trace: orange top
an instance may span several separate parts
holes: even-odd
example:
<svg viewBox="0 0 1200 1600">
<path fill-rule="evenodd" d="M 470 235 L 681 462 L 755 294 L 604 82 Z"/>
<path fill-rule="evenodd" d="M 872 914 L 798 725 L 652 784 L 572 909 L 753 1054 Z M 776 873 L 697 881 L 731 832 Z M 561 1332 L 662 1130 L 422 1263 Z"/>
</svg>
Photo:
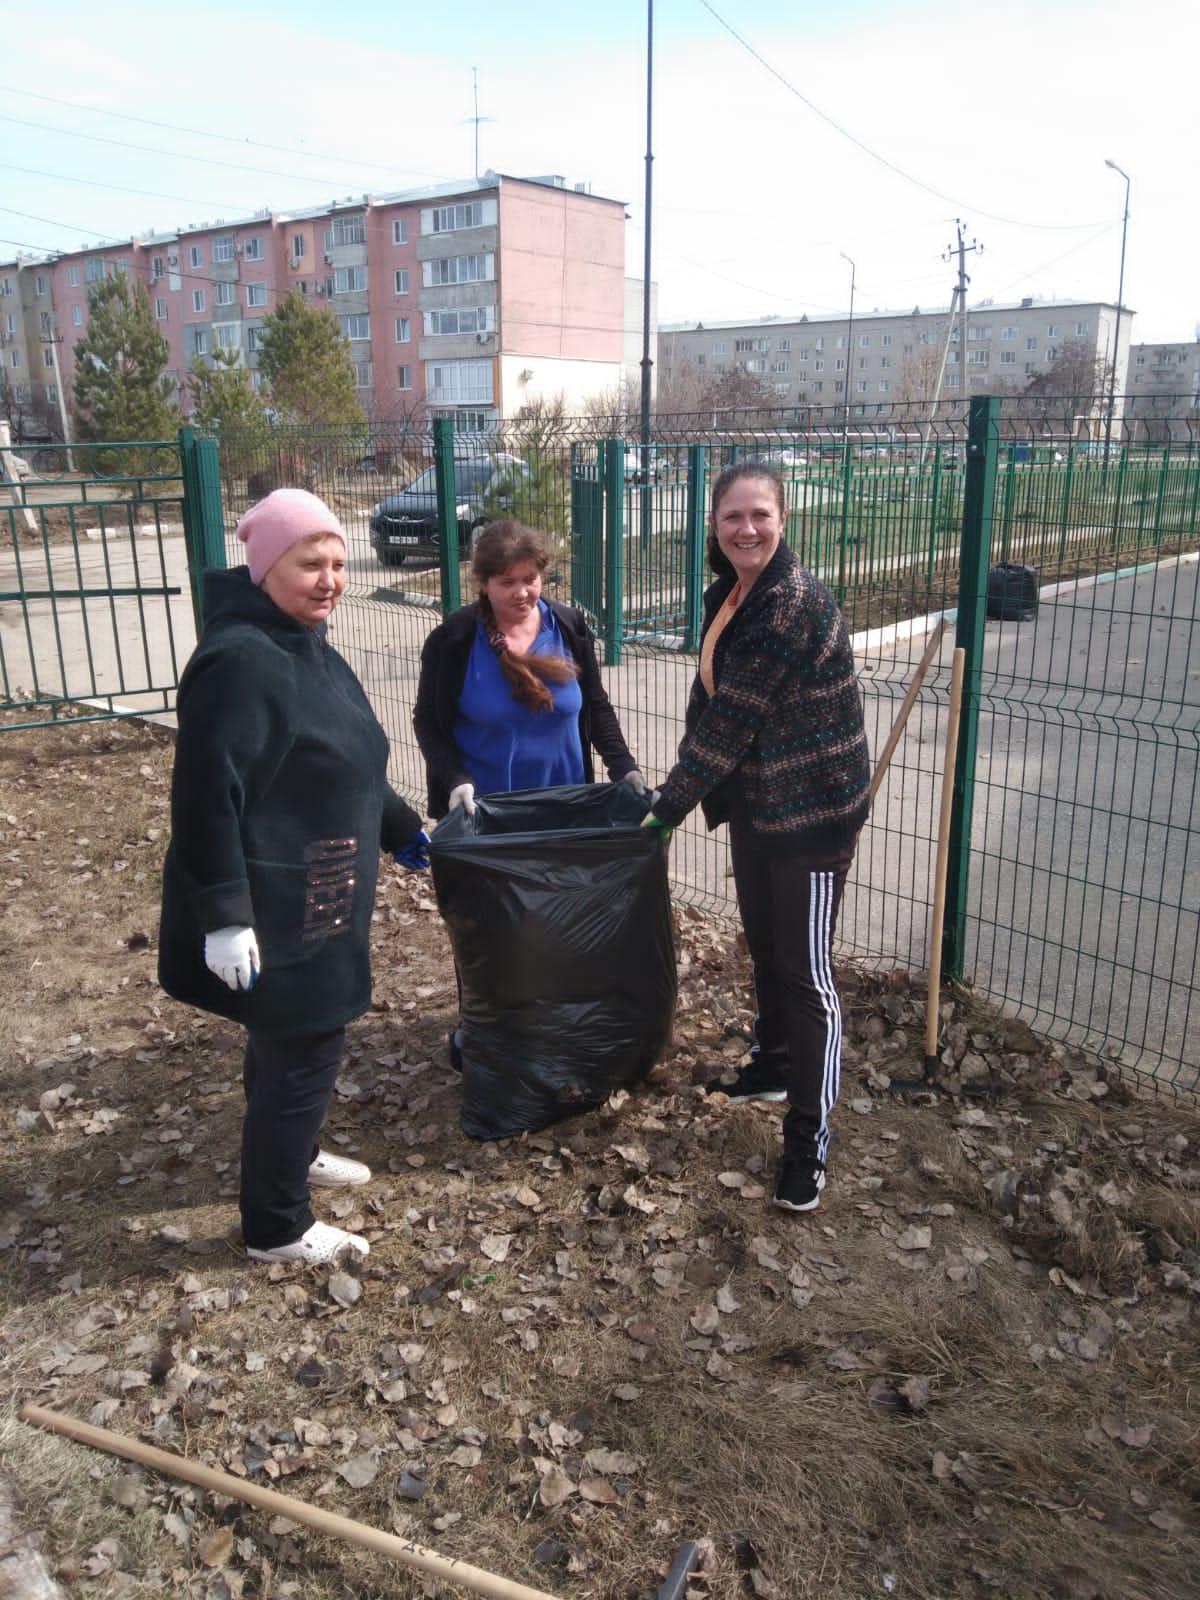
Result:
<svg viewBox="0 0 1200 1600">
<path fill-rule="evenodd" d="M 714 691 L 712 663 L 716 643 L 733 617 L 742 598 L 740 582 L 734 588 L 717 612 L 702 642 L 699 669 L 700 680 L 710 697 Z"/>
</svg>

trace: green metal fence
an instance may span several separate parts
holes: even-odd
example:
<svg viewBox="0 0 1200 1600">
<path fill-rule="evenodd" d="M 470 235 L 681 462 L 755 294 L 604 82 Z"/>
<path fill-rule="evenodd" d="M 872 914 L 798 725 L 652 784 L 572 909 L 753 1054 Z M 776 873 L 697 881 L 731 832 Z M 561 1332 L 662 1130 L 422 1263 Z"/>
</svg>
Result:
<svg viewBox="0 0 1200 1600">
<path fill-rule="evenodd" d="M 658 425 L 646 457 L 619 417 L 597 425 L 542 416 L 482 435 L 455 435 L 450 425 L 360 436 L 274 433 L 266 444 L 225 440 L 218 476 L 212 442 L 185 433 L 176 444 L 128 448 L 171 453 L 114 476 L 50 476 L 23 492 L 37 524 L 32 536 L 5 508 L 11 549 L 1 657 L 9 702 L 32 692 L 35 717 L 61 699 L 100 700 L 105 707 L 167 703 L 193 636 L 187 570 L 242 558 L 232 531 L 242 510 L 277 483 L 305 484 L 333 504 L 348 531 L 350 581 L 333 633 L 363 681 L 392 739 L 394 782 L 420 800 L 425 776 L 410 725 L 422 643 L 443 612 L 471 595 L 469 557 L 474 528 L 497 514 L 512 513 L 549 531 L 555 550 L 547 588 L 583 607 L 600 637 L 610 693 L 644 771 L 661 778 L 672 762 L 694 667 L 705 581 L 706 503 L 715 474 L 732 459 L 769 459 L 787 482 L 788 541 L 838 594 L 851 627 L 872 748 L 880 749 L 930 631 L 947 615 L 968 655 L 963 733 L 957 759 L 945 968 L 1057 1036 L 1165 1084 L 1194 1090 L 1198 935 L 1196 554 L 1200 544 L 1200 417 L 1155 428 L 1115 426 L 1112 449 L 1079 403 L 989 401 L 933 418 L 910 406 L 806 414 L 771 429 L 705 417 Z M 873 963 L 925 966 L 952 638 L 945 638 L 865 830 L 841 920 L 843 951 Z M 725 841 L 692 819 L 672 839 L 672 869 L 678 898 L 727 914 L 733 903 Z M 1000 561 L 1031 566 L 1041 598 L 1035 621 L 988 619 L 987 572 Z M 67 672 L 65 637 L 94 640 L 106 616 L 112 671 Z M 23 688 L 12 673 L 17 639 L 36 667 Z M 433 510 L 392 514 L 388 505 L 409 492 Z M 75 534 L 94 515 L 100 539 Z M 132 532 L 153 517 L 158 538 Z"/>
<path fill-rule="evenodd" d="M 22 449 L 28 471 L 0 491 L 0 704 L 8 713 L 5 726 L 38 726 L 70 705 L 73 715 L 95 718 L 167 710 L 173 703 L 178 676 L 194 639 L 185 538 L 185 478 L 196 456 L 207 457 L 215 483 L 215 446 L 194 440 L 74 445 L 74 471 L 67 473 L 59 450 Z"/>
</svg>

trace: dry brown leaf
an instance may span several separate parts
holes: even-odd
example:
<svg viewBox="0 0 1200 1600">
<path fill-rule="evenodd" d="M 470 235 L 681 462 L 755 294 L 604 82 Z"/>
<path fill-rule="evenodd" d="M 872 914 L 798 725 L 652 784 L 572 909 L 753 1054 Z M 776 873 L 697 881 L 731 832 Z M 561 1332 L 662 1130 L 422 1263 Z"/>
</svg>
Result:
<svg viewBox="0 0 1200 1600">
<path fill-rule="evenodd" d="M 619 1498 L 615 1489 L 605 1478 L 598 1476 L 580 1478 L 579 1491 L 582 1498 L 592 1503 L 602 1505 L 610 1505 L 616 1502 Z"/>
<path fill-rule="evenodd" d="M 539 1488 L 539 1499 L 542 1505 L 548 1508 L 553 1508 L 562 1504 L 577 1492 L 576 1487 L 561 1466 L 552 1462 L 542 1476 Z"/>
<path fill-rule="evenodd" d="M 482 1254 L 493 1262 L 500 1263 L 506 1260 L 513 1241 L 513 1234 L 484 1234 L 480 1241 L 480 1249 Z"/>
<path fill-rule="evenodd" d="M 197 1550 L 200 1561 L 213 1568 L 224 1566 L 233 1554 L 235 1539 L 233 1526 L 224 1526 L 213 1530 L 201 1542 Z"/>
<path fill-rule="evenodd" d="M 373 1482 L 378 1472 L 379 1464 L 376 1454 L 372 1451 L 364 1451 L 352 1457 L 337 1467 L 338 1474 L 353 1488 L 362 1488 Z"/>
<path fill-rule="evenodd" d="M 336 1272 L 330 1275 L 327 1285 L 327 1290 L 331 1298 L 338 1304 L 346 1308 L 353 1306 L 361 1298 L 363 1291 L 362 1283 L 356 1278 L 346 1272 Z"/>
</svg>

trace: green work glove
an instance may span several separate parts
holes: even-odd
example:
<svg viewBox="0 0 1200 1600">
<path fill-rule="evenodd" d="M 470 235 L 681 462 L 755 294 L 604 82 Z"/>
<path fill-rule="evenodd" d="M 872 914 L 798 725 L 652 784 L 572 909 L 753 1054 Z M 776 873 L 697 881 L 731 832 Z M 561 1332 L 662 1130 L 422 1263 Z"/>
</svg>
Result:
<svg viewBox="0 0 1200 1600">
<path fill-rule="evenodd" d="M 640 826 L 652 830 L 659 835 L 664 843 L 668 841 L 673 831 L 673 827 L 662 822 L 651 811 L 643 819 Z"/>
</svg>

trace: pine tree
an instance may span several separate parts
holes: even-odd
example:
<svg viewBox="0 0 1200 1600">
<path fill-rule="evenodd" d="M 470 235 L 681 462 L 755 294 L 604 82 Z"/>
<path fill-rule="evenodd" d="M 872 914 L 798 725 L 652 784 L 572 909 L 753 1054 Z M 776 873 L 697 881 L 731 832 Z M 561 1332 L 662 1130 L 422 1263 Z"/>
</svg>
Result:
<svg viewBox="0 0 1200 1600">
<path fill-rule="evenodd" d="M 270 403 L 282 422 L 309 428 L 366 430 L 366 417 L 356 392 L 355 374 L 346 337 L 332 312 L 308 307 L 298 291 L 291 291 L 263 321 L 259 333 L 259 370 L 268 388 Z"/>
<path fill-rule="evenodd" d="M 144 285 L 132 285 L 123 272 L 93 284 L 88 291 L 88 325 L 86 334 L 75 344 L 75 406 L 79 436 L 86 441 L 155 440 L 173 437 L 180 422 L 174 382 L 165 374 L 171 353 L 156 324 Z"/>
<path fill-rule="evenodd" d="M 209 366 L 199 357 L 194 358 L 188 374 L 188 386 L 192 400 L 191 422 L 199 429 L 213 434 L 219 439 L 222 476 L 228 478 L 246 476 L 261 464 L 270 440 L 270 426 L 262 400 L 252 387 L 248 370 L 241 365 L 239 351 L 216 349 L 212 357 L 213 365 Z"/>
</svg>

